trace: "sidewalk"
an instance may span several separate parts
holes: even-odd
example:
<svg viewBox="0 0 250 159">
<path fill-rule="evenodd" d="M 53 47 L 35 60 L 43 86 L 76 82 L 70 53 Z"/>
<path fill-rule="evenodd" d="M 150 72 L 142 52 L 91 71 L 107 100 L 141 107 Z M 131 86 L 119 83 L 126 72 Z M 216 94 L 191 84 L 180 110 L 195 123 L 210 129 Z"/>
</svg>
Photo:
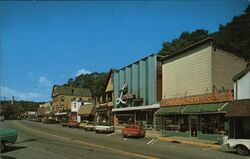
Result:
<svg viewBox="0 0 250 159">
<path fill-rule="evenodd" d="M 216 145 L 214 141 L 205 140 L 201 140 L 196 138 L 192 138 L 176 137 L 177 136 L 169 137 L 163 137 L 161 134 L 161 132 L 154 130 L 146 130 L 146 137 L 149 137 L 156 138 L 161 141 L 168 142 L 176 142 L 186 144 L 195 145 L 203 147 L 214 148 L 212 149 L 217 149 L 221 148 L 221 145 L 217 144 Z M 119 133 L 121 133 L 121 128 L 117 127 L 115 131 Z"/>
<path fill-rule="evenodd" d="M 176 142 L 186 144 L 195 145 L 203 147 L 207 147 L 215 149 L 220 149 L 221 147 L 221 145 L 217 144 L 216 145 L 214 141 L 204 140 L 202 140 L 194 138 L 190 138 L 176 137 L 164 137 L 161 136 L 157 138 L 161 141 L 170 142 Z"/>
</svg>

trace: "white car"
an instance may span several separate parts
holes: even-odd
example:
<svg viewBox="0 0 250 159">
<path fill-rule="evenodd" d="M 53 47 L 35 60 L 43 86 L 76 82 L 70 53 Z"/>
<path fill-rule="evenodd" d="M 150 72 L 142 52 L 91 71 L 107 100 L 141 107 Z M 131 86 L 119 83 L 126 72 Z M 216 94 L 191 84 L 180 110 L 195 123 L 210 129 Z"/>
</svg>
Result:
<svg viewBox="0 0 250 159">
<path fill-rule="evenodd" d="M 114 126 L 109 123 L 100 123 L 94 127 L 94 131 L 97 132 L 108 132 L 109 133 L 114 132 Z"/>
<path fill-rule="evenodd" d="M 248 155 L 250 151 L 250 139 L 228 139 L 227 142 L 227 146 L 231 149 L 236 149 L 236 152 L 240 155 Z"/>
</svg>

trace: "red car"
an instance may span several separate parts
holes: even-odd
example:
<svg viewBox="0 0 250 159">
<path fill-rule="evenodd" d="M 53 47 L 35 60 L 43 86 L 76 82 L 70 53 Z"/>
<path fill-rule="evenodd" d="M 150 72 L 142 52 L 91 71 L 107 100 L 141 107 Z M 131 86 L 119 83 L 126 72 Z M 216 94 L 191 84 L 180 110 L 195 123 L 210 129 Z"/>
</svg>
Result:
<svg viewBox="0 0 250 159">
<path fill-rule="evenodd" d="M 129 136 L 130 137 L 145 137 L 145 131 L 142 125 L 126 125 L 128 126 L 124 126 L 126 127 L 122 129 L 122 135 L 125 137 Z"/>
<path fill-rule="evenodd" d="M 80 123 L 79 123 L 76 121 L 71 121 L 67 123 L 63 126 L 71 127 L 69 128 L 75 127 L 73 128 L 78 128 L 78 127 Z"/>
</svg>

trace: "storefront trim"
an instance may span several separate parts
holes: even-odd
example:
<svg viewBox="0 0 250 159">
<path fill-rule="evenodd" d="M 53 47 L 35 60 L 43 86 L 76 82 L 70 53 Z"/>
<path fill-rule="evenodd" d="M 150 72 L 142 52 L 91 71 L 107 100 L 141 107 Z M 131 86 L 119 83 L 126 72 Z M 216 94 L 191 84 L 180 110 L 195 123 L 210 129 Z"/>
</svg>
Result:
<svg viewBox="0 0 250 159">
<path fill-rule="evenodd" d="M 142 110 L 151 109 L 160 108 L 160 104 L 157 103 L 157 104 L 142 106 L 130 107 L 120 108 L 116 108 L 112 109 L 112 112 L 116 112 L 129 111 L 138 110 Z"/>
</svg>

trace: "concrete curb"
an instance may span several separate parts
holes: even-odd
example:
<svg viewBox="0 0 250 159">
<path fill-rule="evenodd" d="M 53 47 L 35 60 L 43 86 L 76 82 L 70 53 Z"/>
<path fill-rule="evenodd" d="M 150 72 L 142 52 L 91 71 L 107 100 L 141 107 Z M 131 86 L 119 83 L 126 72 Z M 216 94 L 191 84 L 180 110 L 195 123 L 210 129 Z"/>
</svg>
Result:
<svg viewBox="0 0 250 159">
<path fill-rule="evenodd" d="M 195 145 L 203 147 L 207 147 L 215 149 L 220 149 L 221 147 L 221 145 L 218 145 L 206 143 L 202 143 L 200 142 L 187 140 L 183 139 L 176 138 L 170 137 L 172 138 L 168 137 L 158 137 L 158 140 L 168 142 L 179 142 L 185 144 Z"/>
</svg>

